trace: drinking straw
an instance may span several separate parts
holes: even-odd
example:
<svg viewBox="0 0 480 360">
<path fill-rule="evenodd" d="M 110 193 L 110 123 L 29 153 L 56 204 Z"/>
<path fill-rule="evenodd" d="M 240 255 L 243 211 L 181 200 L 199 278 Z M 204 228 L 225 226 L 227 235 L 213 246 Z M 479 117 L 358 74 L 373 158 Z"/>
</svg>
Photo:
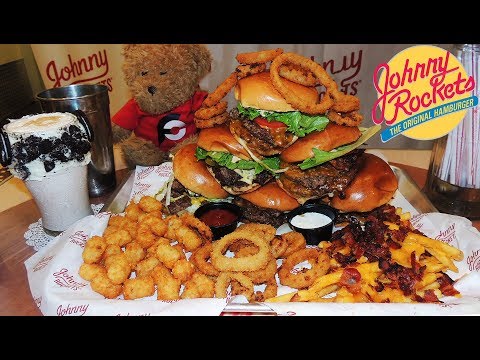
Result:
<svg viewBox="0 0 480 360">
<path fill-rule="evenodd" d="M 459 125 L 448 134 L 444 153 L 440 163 L 437 176 L 442 180 L 457 186 L 471 188 L 480 188 L 480 117 L 477 108 L 470 108 Z M 480 87 L 478 54 L 475 50 L 476 46 L 467 46 L 465 46 L 458 57 L 460 61 L 463 65 L 467 74 L 473 76 L 475 80 L 475 87 L 472 92 L 472 95 L 478 96 Z"/>
</svg>

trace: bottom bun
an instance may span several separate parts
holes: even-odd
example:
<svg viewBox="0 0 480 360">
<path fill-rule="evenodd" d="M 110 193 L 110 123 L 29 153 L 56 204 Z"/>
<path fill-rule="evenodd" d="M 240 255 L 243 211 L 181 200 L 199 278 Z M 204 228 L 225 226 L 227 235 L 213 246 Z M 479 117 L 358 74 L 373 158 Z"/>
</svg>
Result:
<svg viewBox="0 0 480 360">
<path fill-rule="evenodd" d="M 289 211 L 294 209 L 299 206 L 299 202 L 282 189 L 276 182 L 272 181 L 252 192 L 247 193 L 240 196 L 242 198 L 249 201 L 255 205 L 262 208 L 274 209 L 280 211 Z"/>
<path fill-rule="evenodd" d="M 330 205 L 339 210 L 345 212 L 367 212 L 387 203 L 393 196 L 398 187 L 398 181 L 394 173 L 388 164 L 380 158 L 372 154 L 365 153 L 363 164 L 356 176 L 344 192 L 345 198 L 341 199 L 338 195 L 334 196 L 331 200 Z"/>
</svg>

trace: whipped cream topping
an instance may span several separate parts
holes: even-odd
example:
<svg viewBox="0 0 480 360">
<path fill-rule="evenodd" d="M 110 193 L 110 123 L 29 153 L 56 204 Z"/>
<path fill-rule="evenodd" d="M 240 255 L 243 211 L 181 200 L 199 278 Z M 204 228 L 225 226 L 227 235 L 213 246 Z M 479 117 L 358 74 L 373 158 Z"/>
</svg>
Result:
<svg viewBox="0 0 480 360">
<path fill-rule="evenodd" d="M 53 113 L 27 115 L 19 119 L 13 120 L 10 119 L 10 123 L 4 126 L 4 130 L 8 133 L 13 135 L 16 134 L 21 134 L 34 133 L 38 136 L 42 137 L 46 137 L 59 134 L 61 129 L 73 123 L 78 123 L 76 116 L 70 113 L 65 113 L 55 112 Z"/>
</svg>

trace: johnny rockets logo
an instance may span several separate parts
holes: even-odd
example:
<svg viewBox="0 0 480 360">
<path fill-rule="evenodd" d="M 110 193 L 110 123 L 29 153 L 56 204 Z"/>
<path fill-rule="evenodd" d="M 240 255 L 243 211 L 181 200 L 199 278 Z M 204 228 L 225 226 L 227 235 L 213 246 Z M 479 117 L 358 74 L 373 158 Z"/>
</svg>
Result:
<svg viewBox="0 0 480 360">
<path fill-rule="evenodd" d="M 83 249 L 85 246 L 88 236 L 85 232 L 81 231 L 76 231 L 75 233 L 70 236 L 69 237 L 69 242 L 79 246 Z"/>
<path fill-rule="evenodd" d="M 112 77 L 108 77 L 109 66 L 106 48 L 102 50 L 79 58 L 75 58 L 70 54 L 67 55 L 67 59 L 53 59 L 46 65 L 45 72 L 48 79 L 53 82 L 53 87 L 59 87 L 73 84 L 92 83 L 105 84 L 111 92 L 112 90 Z"/>
<path fill-rule="evenodd" d="M 40 270 L 47 266 L 49 262 L 53 259 L 54 256 L 50 256 L 46 257 L 43 257 L 33 268 L 33 272 L 39 271 Z"/>
<path fill-rule="evenodd" d="M 478 105 L 478 96 L 472 96 L 471 92 L 475 87 L 475 79 L 467 74 L 462 65 L 456 57 L 444 49 L 434 46 L 421 45 L 408 48 L 399 53 L 388 62 L 378 65 L 373 74 L 373 81 L 378 97 L 372 110 L 372 119 L 375 124 L 381 124 L 385 122 L 389 127 L 380 134 L 382 141 L 386 142 L 400 134 L 413 139 L 422 140 L 436 139 L 445 135 L 455 128 L 464 117 L 468 108 Z"/>
<path fill-rule="evenodd" d="M 480 271 L 480 249 L 479 249 L 475 251 L 472 251 L 470 255 L 467 258 L 467 264 L 470 271 Z"/>
<path fill-rule="evenodd" d="M 56 284 L 61 287 L 65 287 L 69 288 L 73 290 L 78 290 L 87 285 L 88 284 L 76 282 L 72 275 L 69 275 L 68 270 L 64 268 L 61 269 L 61 270 L 53 273 L 54 279 L 55 284 Z"/>
</svg>

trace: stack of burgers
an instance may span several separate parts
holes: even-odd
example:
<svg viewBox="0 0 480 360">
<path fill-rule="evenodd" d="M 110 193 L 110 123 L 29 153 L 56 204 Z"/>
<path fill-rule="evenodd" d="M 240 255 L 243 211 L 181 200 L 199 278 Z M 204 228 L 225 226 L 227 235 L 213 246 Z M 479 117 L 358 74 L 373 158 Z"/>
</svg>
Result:
<svg viewBox="0 0 480 360">
<path fill-rule="evenodd" d="M 212 200 L 229 198 L 243 208 L 243 221 L 265 223 L 278 227 L 284 223 L 287 212 L 308 201 L 326 202 L 342 212 L 366 212 L 389 202 L 397 188 L 397 179 L 388 164 L 376 156 L 366 153 L 358 147 L 379 130 L 377 125 L 367 129 L 359 128 L 362 118 L 358 113 L 359 103 L 358 98 L 338 92 L 332 79 L 326 86 L 325 72 L 308 72 L 309 68 L 317 69 L 321 66 L 299 55 L 285 53 L 280 55 L 277 48 L 274 57 L 266 57 L 272 50 L 256 53 L 252 61 L 240 65 L 237 69 L 238 78 L 233 85 L 237 106 L 231 110 L 222 122 L 210 121 L 204 125 L 199 118 L 197 126 L 202 127 L 196 142 L 185 145 L 174 154 L 173 167 L 175 180 L 172 189 L 170 210 L 176 212 L 191 205 L 192 198 Z M 323 106 L 317 106 L 313 109 L 307 105 L 319 103 L 318 85 L 323 85 L 328 89 L 320 102 L 327 110 L 318 109 Z M 273 62 L 269 70 L 264 63 L 253 63 L 259 59 Z M 277 68 L 277 82 L 270 72 Z M 220 85 L 216 91 L 221 90 L 226 96 L 226 89 Z M 278 85 L 278 74 L 282 75 L 280 89 Z M 298 103 L 299 98 L 306 104 Z M 237 59 L 243 59 L 240 53 Z M 300 66 L 307 63 L 307 68 Z"/>
</svg>

